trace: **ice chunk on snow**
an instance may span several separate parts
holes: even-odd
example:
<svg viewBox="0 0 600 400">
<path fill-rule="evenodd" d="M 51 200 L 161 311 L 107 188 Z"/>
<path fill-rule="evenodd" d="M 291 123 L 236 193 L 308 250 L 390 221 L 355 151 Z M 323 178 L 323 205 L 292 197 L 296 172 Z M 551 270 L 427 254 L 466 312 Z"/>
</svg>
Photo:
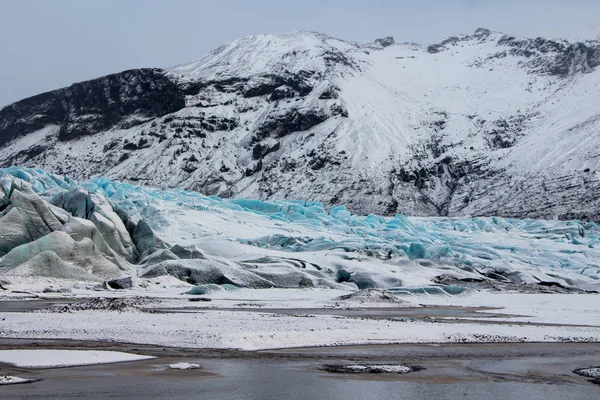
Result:
<svg viewBox="0 0 600 400">
<path fill-rule="evenodd" d="M 169 368 L 173 369 L 186 370 L 199 369 L 201 368 L 200 364 L 180 362 L 182 363 L 171 364 L 170 363 Z"/>
<path fill-rule="evenodd" d="M 0 386 L 3 385 L 21 384 L 26 383 L 32 382 L 34 380 L 7 375 L 0 375 Z"/>
<path fill-rule="evenodd" d="M 582 376 L 593 378 L 600 378 L 600 366 L 597 367 L 581 368 L 574 370 L 575 373 Z"/>
</svg>

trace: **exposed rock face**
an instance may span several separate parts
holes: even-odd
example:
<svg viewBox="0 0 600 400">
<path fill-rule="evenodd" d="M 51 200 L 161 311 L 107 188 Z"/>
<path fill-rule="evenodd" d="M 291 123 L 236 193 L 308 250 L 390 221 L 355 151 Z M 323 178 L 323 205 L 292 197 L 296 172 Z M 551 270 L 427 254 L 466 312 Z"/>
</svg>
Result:
<svg viewBox="0 0 600 400">
<path fill-rule="evenodd" d="M 375 44 L 377 44 L 383 47 L 387 47 L 392 45 L 395 44 L 395 41 L 393 37 L 389 36 L 386 36 L 388 37 L 377 39 L 375 40 Z"/>
<path fill-rule="evenodd" d="M 596 43 L 584 43 L 580 42 L 572 43 L 564 41 L 555 41 L 542 38 L 530 39 L 520 39 L 509 36 L 504 36 L 497 43 L 510 49 L 506 52 L 502 52 L 490 57 L 506 57 L 507 53 L 514 56 L 524 57 L 527 60 L 523 63 L 536 72 L 565 77 L 581 72 L 585 73 L 590 72 L 600 65 L 600 46 Z"/>
<path fill-rule="evenodd" d="M 143 122 L 148 119 L 177 111 L 185 107 L 185 99 L 182 91 L 160 69 L 139 69 L 126 71 L 101 78 L 74 84 L 69 87 L 38 95 L 13 104 L 0 110 L 0 145 L 4 145 L 14 139 L 50 125 L 60 126 L 58 139 L 64 141 L 104 131 L 122 123 L 129 117 L 128 125 Z"/>
<path fill-rule="evenodd" d="M 268 199 L 311 199 L 328 205 L 344 203 L 355 213 L 458 216 L 465 215 L 493 215 L 524 217 L 597 219 L 600 214 L 600 166 L 598 159 L 600 114 L 594 106 L 600 99 L 600 41 L 577 42 L 558 40 L 517 38 L 481 28 L 471 34 L 454 36 L 432 45 L 396 44 L 391 36 L 363 46 L 311 32 L 246 37 L 219 48 L 197 61 L 166 70 L 146 69 L 128 71 L 29 98 L 0 110 L 0 166 L 17 165 L 36 167 L 81 179 L 102 175 L 161 188 L 182 187 L 211 195 Z"/>
</svg>

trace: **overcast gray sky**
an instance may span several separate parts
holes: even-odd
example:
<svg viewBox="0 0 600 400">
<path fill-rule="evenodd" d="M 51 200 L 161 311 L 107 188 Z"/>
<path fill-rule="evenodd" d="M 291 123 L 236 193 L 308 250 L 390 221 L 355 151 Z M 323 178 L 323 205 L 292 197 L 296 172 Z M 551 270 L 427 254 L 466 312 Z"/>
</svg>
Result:
<svg viewBox="0 0 600 400">
<path fill-rule="evenodd" d="M 522 36 L 571 37 L 593 33 L 600 34 L 600 0 L 594 0 L 279 0 L 0 0 L 0 107 L 29 96 L 84 80 L 127 69 L 141 67 L 165 67 L 197 59 L 220 44 L 251 34 L 288 32 L 299 30 L 316 30 L 344 39 L 365 42 L 391 34 L 398 41 L 433 42 L 454 34 L 467 33 L 482 27 Z"/>
</svg>

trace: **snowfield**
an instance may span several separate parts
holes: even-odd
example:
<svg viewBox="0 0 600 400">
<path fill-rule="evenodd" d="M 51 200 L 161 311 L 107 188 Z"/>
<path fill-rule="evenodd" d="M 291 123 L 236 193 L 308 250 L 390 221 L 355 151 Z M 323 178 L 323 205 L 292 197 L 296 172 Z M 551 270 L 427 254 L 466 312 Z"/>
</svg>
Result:
<svg viewBox="0 0 600 400">
<path fill-rule="evenodd" d="M 482 343 L 507 342 L 600 342 L 600 311 L 596 305 L 598 295 L 562 295 L 532 294 L 525 298 L 508 293 L 494 297 L 485 304 L 497 308 L 488 312 L 504 314 L 490 318 L 484 310 L 476 317 L 461 317 L 460 313 L 440 311 L 432 313 L 430 318 L 403 316 L 384 318 L 357 313 L 349 315 L 342 313 L 347 307 L 333 308 L 340 292 L 320 289 L 306 290 L 265 289 L 241 291 L 218 296 L 208 303 L 190 303 L 185 296 L 162 297 L 159 304 L 141 306 L 139 310 L 159 308 L 161 313 L 152 313 L 129 310 L 118 311 L 98 310 L 62 312 L 60 308 L 53 312 L 0 312 L 0 338 L 67 339 L 136 343 L 178 347 L 239 349 L 250 350 L 315 346 L 329 346 L 361 344 L 410 343 Z M 410 296 L 414 308 L 425 302 L 443 307 L 468 302 L 474 304 L 484 303 L 487 293 L 481 292 L 470 297 Z M 381 303 L 374 302 L 352 307 L 363 311 L 379 310 Z M 510 313 L 525 310 L 514 307 L 502 308 L 503 304 L 529 304 L 526 315 Z M 295 314 L 286 314 L 286 310 L 293 310 Z M 88 291 L 88 296 L 97 295 Z"/>
<path fill-rule="evenodd" d="M 154 357 L 144 356 L 120 352 L 104 351 L 78 350 L 0 350 L 0 363 L 4 363 L 24 368 L 40 368 L 63 367 L 90 365 L 113 363 L 119 362 L 136 361 L 155 358 Z"/>
</svg>

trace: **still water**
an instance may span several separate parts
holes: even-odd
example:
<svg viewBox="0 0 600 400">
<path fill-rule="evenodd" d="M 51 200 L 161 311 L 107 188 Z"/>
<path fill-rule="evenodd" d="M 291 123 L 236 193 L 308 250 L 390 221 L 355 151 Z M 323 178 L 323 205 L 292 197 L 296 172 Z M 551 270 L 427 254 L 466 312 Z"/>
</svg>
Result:
<svg viewBox="0 0 600 400">
<path fill-rule="evenodd" d="M 547 363 L 534 357 L 512 365 L 506 360 L 499 364 L 475 358 L 462 360 L 438 360 L 426 366 L 427 370 L 404 375 L 357 375 L 329 374 L 319 370 L 323 360 L 298 361 L 277 359 L 201 359 L 176 357 L 109 365 L 29 371 L 30 375 L 44 380 L 31 384 L 0 387 L 0 399 L 108 399 L 170 399 L 174 400 L 205 399 L 279 399 L 301 400 L 312 399 L 382 399 L 411 399 L 420 400 L 443 399 L 528 399 L 532 400 L 577 399 L 600 399 L 600 388 L 562 369 L 588 362 L 593 362 L 593 358 L 551 360 Z M 169 370 L 168 364 L 180 361 L 197 362 L 204 367 L 200 370 Z M 543 371 L 552 363 L 556 364 L 554 369 Z"/>
</svg>

